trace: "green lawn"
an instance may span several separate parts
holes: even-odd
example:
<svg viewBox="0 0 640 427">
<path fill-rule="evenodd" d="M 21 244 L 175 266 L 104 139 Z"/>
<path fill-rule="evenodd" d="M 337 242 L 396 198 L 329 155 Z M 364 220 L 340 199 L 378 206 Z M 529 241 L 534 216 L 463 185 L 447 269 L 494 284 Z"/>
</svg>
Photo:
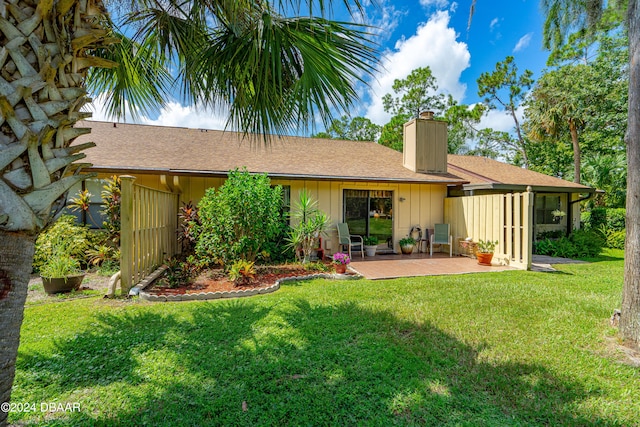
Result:
<svg viewBox="0 0 640 427">
<path fill-rule="evenodd" d="M 35 305 L 26 308 L 13 401 L 37 404 L 37 412 L 10 414 L 10 421 L 22 425 L 244 425 L 248 426 L 281 425 L 483 425 L 638 425 L 640 410 L 640 369 L 625 365 L 615 346 L 616 331 L 607 324 L 613 309 L 620 306 L 623 269 L 622 252 L 608 252 L 609 256 L 591 264 L 561 266 L 559 273 L 510 272 L 376 281 L 337 281 L 317 280 L 286 285 L 274 294 L 236 300 L 152 304 L 136 301 L 114 301 L 92 298 Z M 40 402 L 80 403 L 80 411 L 42 414 Z"/>
</svg>

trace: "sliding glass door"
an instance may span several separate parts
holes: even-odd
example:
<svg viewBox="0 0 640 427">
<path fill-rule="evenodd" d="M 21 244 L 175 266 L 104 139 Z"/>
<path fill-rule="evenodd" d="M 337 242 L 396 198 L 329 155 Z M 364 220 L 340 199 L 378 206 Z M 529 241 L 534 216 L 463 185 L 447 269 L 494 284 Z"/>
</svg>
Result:
<svg viewBox="0 0 640 427">
<path fill-rule="evenodd" d="M 379 190 L 344 190 L 344 221 L 349 225 L 350 233 L 365 236 L 374 236 L 378 238 L 379 242 L 379 250 L 392 249 L 393 233 L 393 211 L 392 207 L 393 195 L 393 191 Z"/>
</svg>

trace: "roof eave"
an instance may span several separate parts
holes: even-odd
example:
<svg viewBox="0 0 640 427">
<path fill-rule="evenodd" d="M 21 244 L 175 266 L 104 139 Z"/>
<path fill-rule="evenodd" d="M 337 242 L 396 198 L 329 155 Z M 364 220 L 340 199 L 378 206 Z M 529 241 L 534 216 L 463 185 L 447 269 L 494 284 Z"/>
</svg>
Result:
<svg viewBox="0 0 640 427">
<path fill-rule="evenodd" d="M 512 191 L 526 191 L 527 187 L 531 187 L 532 192 L 559 192 L 568 193 L 566 192 L 575 193 L 592 193 L 596 191 L 594 188 L 583 186 L 585 187 L 575 187 L 553 186 L 529 185 L 506 184 L 484 183 L 482 184 L 466 184 L 462 186 L 462 189 L 466 191 L 479 190 L 489 190 Z"/>
<path fill-rule="evenodd" d="M 467 181 L 460 179 L 453 179 L 447 178 L 428 180 L 421 179 L 377 177 L 325 175 L 299 174 L 272 173 L 266 172 L 270 178 L 293 180 L 343 181 L 401 183 L 432 184 L 455 185 L 460 185 Z M 134 173 L 151 174 L 157 173 L 184 176 L 217 177 L 228 177 L 228 171 L 193 170 L 161 168 L 125 167 L 114 167 L 95 165 L 88 168 L 92 171 L 106 173 L 121 173 L 130 174 Z M 258 171 L 250 171 L 256 173 L 265 173 Z"/>
</svg>

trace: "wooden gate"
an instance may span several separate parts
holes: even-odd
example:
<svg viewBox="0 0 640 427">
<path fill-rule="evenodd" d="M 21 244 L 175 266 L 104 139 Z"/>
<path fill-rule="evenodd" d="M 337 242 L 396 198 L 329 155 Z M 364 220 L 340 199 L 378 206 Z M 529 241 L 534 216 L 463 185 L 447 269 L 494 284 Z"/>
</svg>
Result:
<svg viewBox="0 0 640 427">
<path fill-rule="evenodd" d="M 444 209 L 444 222 L 450 224 L 455 247 L 458 248 L 458 241 L 470 237 L 476 242 L 481 239 L 485 240 L 498 241 L 493 261 L 503 264 L 525 269 L 531 269 L 532 250 L 533 222 L 533 193 L 528 191 L 523 193 L 496 194 L 446 198 Z"/>
<path fill-rule="evenodd" d="M 121 176 L 121 256 L 120 260 L 121 270 L 121 286 L 125 295 L 132 286 L 137 284 L 152 272 L 168 258 L 176 254 L 178 250 L 177 239 L 177 228 L 178 194 L 153 189 L 134 184 L 135 177 L 129 176 Z"/>
</svg>

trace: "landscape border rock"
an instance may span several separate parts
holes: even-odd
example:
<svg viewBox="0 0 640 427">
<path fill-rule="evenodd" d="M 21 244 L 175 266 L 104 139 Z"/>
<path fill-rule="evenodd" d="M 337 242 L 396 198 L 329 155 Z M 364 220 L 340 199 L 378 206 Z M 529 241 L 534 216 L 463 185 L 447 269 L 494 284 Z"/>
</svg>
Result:
<svg viewBox="0 0 640 427">
<path fill-rule="evenodd" d="M 200 301 L 227 298 L 238 298 L 271 293 L 276 291 L 280 288 L 280 284 L 284 282 L 310 280 L 319 278 L 323 278 L 337 280 L 350 280 L 363 278 L 358 274 L 337 274 L 321 273 L 309 275 L 289 277 L 283 278 L 277 281 L 272 285 L 267 287 L 251 289 L 242 289 L 230 291 L 205 292 L 197 293 L 169 295 L 155 295 L 144 291 L 152 282 L 160 276 L 158 269 L 150 276 L 154 276 L 153 280 L 145 280 L 138 285 L 138 294 L 141 299 L 146 301 L 157 302 L 192 301 Z"/>
</svg>

